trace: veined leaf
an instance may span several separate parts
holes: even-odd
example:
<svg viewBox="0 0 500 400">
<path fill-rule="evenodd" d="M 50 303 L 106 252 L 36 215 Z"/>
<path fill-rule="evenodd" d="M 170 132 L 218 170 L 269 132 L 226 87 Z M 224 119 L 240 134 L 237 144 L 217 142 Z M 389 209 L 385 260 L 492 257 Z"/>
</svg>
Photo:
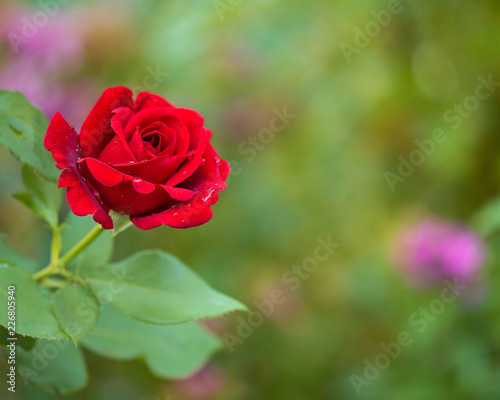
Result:
<svg viewBox="0 0 500 400">
<path fill-rule="evenodd" d="M 16 349 L 16 363 L 19 372 L 24 379 L 34 383 L 45 390 L 55 395 L 65 395 L 79 390 L 85 387 L 88 381 L 88 376 L 84 358 L 81 350 L 75 347 L 73 343 L 67 340 L 61 341 L 38 340 L 35 346 L 29 353 L 21 349 Z"/>
<path fill-rule="evenodd" d="M 100 299 L 115 305 L 127 314 L 139 320 L 150 323 L 159 324 L 179 323 L 193 320 L 218 316 L 236 310 L 246 310 L 245 306 L 233 299 L 215 290 L 208 285 L 198 276 L 176 258 L 160 251 L 145 251 L 136 254 L 118 263 L 108 265 L 90 272 L 87 278 L 89 284 Z"/>
<path fill-rule="evenodd" d="M 209 358 L 221 345 L 218 340 L 194 322 L 175 325 L 160 326 L 142 323 L 131 318 L 122 313 L 111 305 L 103 307 L 101 318 L 96 328 L 89 335 L 82 339 L 81 343 L 86 347 L 99 355 L 116 360 L 128 360 L 138 358 L 143 358 L 153 373 L 161 378 L 178 378 L 187 375 L 205 363 Z"/>
<path fill-rule="evenodd" d="M 62 328 L 71 339 L 76 343 L 82 337 L 88 334 L 96 326 L 100 313 L 100 307 L 96 298 L 90 291 L 84 288 L 82 284 L 78 283 L 71 283 L 53 293 L 51 299 L 52 309 Z"/>
<path fill-rule="evenodd" d="M 24 163 L 28 164 L 47 178 L 53 181 L 57 180 L 61 171 L 56 168 L 55 163 L 49 151 L 47 151 L 43 145 L 43 140 L 48 126 L 48 122 L 44 114 L 27 100 L 24 95 L 19 92 L 15 92 L 0 90 L 0 145 L 7 147 L 14 156 Z"/>
<path fill-rule="evenodd" d="M 26 336 L 51 339 L 55 339 L 68 338 L 63 331 L 62 331 L 56 318 L 53 314 L 51 308 L 49 295 L 41 291 L 36 282 L 32 278 L 29 272 L 20 266 L 2 263 L 0 266 L 0 304 L 6 305 L 8 301 L 8 287 L 13 286 L 17 289 L 15 291 L 16 313 L 16 332 Z M 0 325 L 7 327 L 9 320 L 6 312 L 0 312 Z"/>
<path fill-rule="evenodd" d="M 13 195 L 35 213 L 47 222 L 48 222 L 51 227 L 56 228 L 58 225 L 58 213 L 61 203 L 61 197 L 62 191 L 58 188 L 57 184 L 46 180 L 37 174 L 29 167 L 23 165 L 22 174 L 22 179 L 27 191 L 26 193 L 18 193 Z"/>
</svg>

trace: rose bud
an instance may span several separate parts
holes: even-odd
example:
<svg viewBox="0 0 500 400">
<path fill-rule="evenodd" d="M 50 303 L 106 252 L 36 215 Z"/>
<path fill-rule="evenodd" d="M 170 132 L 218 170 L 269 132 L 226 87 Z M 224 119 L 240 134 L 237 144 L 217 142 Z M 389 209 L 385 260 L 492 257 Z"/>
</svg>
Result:
<svg viewBox="0 0 500 400">
<path fill-rule="evenodd" d="M 211 206 L 218 201 L 218 191 L 226 189 L 225 181 L 230 171 L 229 164 L 220 158 L 210 143 L 211 131 L 203 127 L 204 118 L 194 110 L 176 107 L 160 96 L 146 92 L 139 93 L 134 101 L 130 90 L 124 87 L 113 87 L 105 90 L 86 119 L 79 135 L 58 112 L 53 118 L 48 127 L 44 142 L 46 149 L 51 151 L 58 168 L 63 170 L 59 179 L 59 187 L 67 187 L 67 201 L 74 214 L 81 216 L 93 214 L 94 220 L 107 229 L 113 229 L 113 223 L 109 213 L 110 209 L 122 215 L 129 215 L 131 222 L 144 231 L 164 224 L 174 228 L 188 228 L 206 223 L 212 216 Z"/>
</svg>

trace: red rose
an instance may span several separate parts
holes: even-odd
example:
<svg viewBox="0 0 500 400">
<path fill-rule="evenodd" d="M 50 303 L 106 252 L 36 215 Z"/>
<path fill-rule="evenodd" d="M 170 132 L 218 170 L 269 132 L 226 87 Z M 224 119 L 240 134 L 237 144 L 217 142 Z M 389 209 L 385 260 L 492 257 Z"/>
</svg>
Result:
<svg viewBox="0 0 500 400">
<path fill-rule="evenodd" d="M 115 87 L 106 89 L 85 121 L 79 135 L 58 112 L 49 125 L 43 144 L 52 153 L 58 168 L 63 170 L 59 179 L 59 187 L 67 187 L 67 200 L 73 212 L 80 216 L 94 214 L 94 220 L 107 229 L 113 229 L 113 222 L 108 213 L 110 209 L 124 215 L 129 215 L 132 222 L 138 227 L 145 230 L 154 228 L 163 224 L 176 228 L 186 228 L 200 225 L 210 220 L 212 213 L 210 206 L 218 201 L 218 191 L 226 188 L 225 180 L 230 172 L 229 164 L 220 158 L 210 143 L 212 132 L 203 127 L 204 118 L 194 110 L 175 107 L 160 96 L 144 92 L 139 93 L 134 101 L 130 90 L 124 87 Z"/>
</svg>

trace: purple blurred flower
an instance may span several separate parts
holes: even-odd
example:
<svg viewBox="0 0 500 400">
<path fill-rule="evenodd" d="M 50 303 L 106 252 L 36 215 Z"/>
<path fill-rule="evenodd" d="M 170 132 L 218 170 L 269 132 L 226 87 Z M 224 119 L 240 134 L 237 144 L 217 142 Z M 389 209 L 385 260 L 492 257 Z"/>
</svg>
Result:
<svg viewBox="0 0 500 400">
<path fill-rule="evenodd" d="M 0 67 L 0 88 L 7 90 L 17 90 L 23 93 L 30 101 L 41 109 L 49 119 L 58 111 L 63 112 L 69 112 L 84 104 L 85 91 L 76 96 L 70 85 L 62 85 L 61 78 L 66 77 L 69 71 L 79 68 L 83 57 L 83 49 L 84 45 L 79 22 L 76 15 L 63 12 L 57 13 L 46 25 L 38 27 L 35 35 L 28 38 L 22 35 L 24 27 L 40 9 L 36 8 L 29 9 L 14 3 L 5 3 L 0 8 L 1 21 L 0 32 L 3 37 L 5 47 L 9 50 Z M 9 34 L 24 38 L 22 42 L 15 45 L 8 38 Z"/>
<path fill-rule="evenodd" d="M 61 11 L 51 18 L 47 14 L 48 22 L 44 25 L 38 27 L 32 23 L 35 14 L 44 12 L 39 8 L 26 8 L 14 3 L 4 3 L 0 9 L 1 13 L 9 16 L 2 24 L 0 32 L 5 39 L 13 59 L 30 59 L 33 69 L 42 74 L 77 66 L 80 62 L 83 54 L 82 36 L 78 16 Z M 29 37 L 23 34 L 31 24 L 31 29 Z M 19 43 L 14 39 L 18 37 Z"/>
<path fill-rule="evenodd" d="M 482 268 L 485 257 L 485 247 L 480 238 L 463 224 L 457 224 L 439 219 L 427 219 L 405 230 L 401 235 L 397 243 L 396 253 L 398 265 L 413 283 L 420 286 L 424 286 L 443 281 L 445 279 L 452 279 L 457 278 L 462 284 L 469 284 L 475 281 Z"/>
</svg>

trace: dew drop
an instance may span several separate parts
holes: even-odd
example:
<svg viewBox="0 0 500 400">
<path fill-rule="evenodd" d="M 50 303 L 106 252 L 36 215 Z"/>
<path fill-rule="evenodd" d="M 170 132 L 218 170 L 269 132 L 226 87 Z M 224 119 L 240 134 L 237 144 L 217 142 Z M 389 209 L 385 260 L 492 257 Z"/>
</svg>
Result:
<svg viewBox="0 0 500 400">
<path fill-rule="evenodd" d="M 202 158 L 200 164 L 200 166 L 204 166 L 206 163 L 206 159 L 204 158 Z"/>
<path fill-rule="evenodd" d="M 136 188 L 140 188 L 144 186 L 145 184 L 145 182 L 141 179 L 138 178 L 133 180 L 133 184 Z"/>
<path fill-rule="evenodd" d="M 201 198 L 201 202 L 205 205 L 207 205 L 207 206 L 212 204 L 212 197 L 214 190 L 215 189 L 209 189 L 206 194 Z"/>
</svg>

